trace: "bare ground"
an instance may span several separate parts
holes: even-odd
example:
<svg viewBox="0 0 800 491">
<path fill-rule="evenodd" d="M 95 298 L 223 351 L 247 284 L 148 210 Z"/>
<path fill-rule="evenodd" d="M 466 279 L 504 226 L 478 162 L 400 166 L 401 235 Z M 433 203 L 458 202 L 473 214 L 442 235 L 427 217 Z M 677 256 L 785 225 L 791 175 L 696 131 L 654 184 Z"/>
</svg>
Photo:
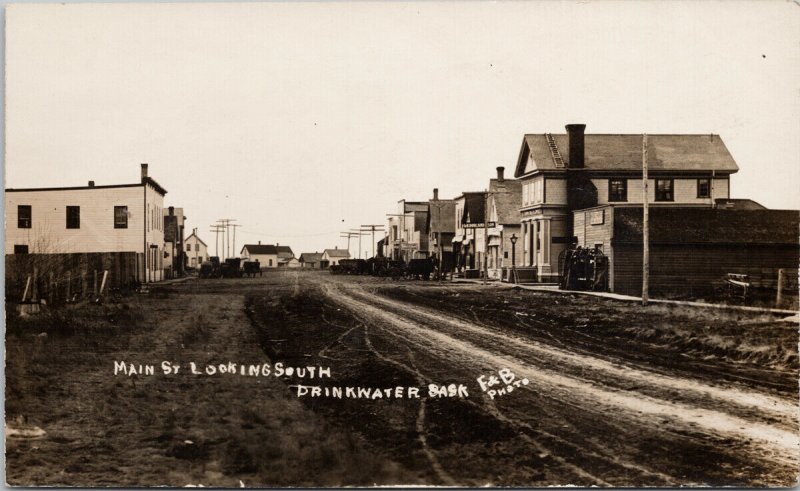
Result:
<svg viewBox="0 0 800 491">
<path fill-rule="evenodd" d="M 160 484 L 237 486 L 315 485 L 416 484 L 534 486 L 559 485 L 671 486 L 684 485 L 790 486 L 796 484 L 798 463 L 798 326 L 769 316 L 659 305 L 646 308 L 600 298 L 432 282 L 402 282 L 289 271 L 254 279 L 197 281 L 173 285 L 116 306 L 86 307 L 59 318 L 25 323 L 10 318 L 7 339 L 7 421 L 20 417 L 48 431 L 44 439 L 8 441 L 7 480 L 12 484 L 131 485 Z M 114 359 L 141 362 L 271 362 L 331 367 L 332 378 L 314 381 L 287 377 L 113 377 Z M 297 384 L 366 387 L 421 386 L 421 399 L 297 398 Z M 476 378 L 495 374 L 504 367 L 530 383 L 493 400 L 482 392 Z M 428 383 L 466 385 L 469 398 L 427 398 Z"/>
</svg>

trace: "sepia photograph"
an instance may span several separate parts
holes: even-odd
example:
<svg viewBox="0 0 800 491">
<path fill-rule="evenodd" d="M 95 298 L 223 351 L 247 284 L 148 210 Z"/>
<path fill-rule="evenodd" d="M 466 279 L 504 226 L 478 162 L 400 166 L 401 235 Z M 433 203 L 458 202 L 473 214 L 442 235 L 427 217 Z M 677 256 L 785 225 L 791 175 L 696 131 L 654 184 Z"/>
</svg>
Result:
<svg viewBox="0 0 800 491">
<path fill-rule="evenodd" d="M 787 488 L 800 485 L 800 300 L 800 3 L 783 1 L 282 1 L 150 3 L 13 3 L 4 5 L 4 358 L 5 486 L 105 488 L 162 487 L 264 488 L 423 487 Z"/>
</svg>

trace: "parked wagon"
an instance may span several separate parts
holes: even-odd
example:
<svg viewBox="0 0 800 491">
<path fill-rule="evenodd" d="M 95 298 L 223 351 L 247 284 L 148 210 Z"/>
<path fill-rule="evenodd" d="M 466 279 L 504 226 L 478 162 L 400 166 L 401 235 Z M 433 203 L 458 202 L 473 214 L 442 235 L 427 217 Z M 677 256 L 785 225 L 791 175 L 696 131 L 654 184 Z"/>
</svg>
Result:
<svg viewBox="0 0 800 491">
<path fill-rule="evenodd" d="M 249 277 L 253 277 L 258 274 L 259 276 L 263 275 L 260 264 L 258 260 L 254 261 L 245 261 L 243 264 L 243 274 Z"/>
</svg>

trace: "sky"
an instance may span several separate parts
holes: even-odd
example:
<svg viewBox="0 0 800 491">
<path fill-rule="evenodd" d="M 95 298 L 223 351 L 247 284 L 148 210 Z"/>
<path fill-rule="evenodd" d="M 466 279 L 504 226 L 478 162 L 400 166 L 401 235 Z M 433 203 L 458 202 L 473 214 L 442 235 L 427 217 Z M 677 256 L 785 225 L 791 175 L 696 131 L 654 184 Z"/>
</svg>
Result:
<svg viewBox="0 0 800 491">
<path fill-rule="evenodd" d="M 731 197 L 753 199 L 771 208 L 800 209 L 800 6 L 791 2 L 540 2 L 379 2 L 108 4 L 26 4 L 9 6 L 6 13 L 5 187 L 80 186 L 93 179 L 98 185 L 138 182 L 140 162 L 149 162 L 150 175 L 168 190 L 164 206 L 183 207 L 188 223 L 214 249 L 210 226 L 221 218 L 237 219 L 237 247 L 258 241 L 290 245 L 297 255 L 348 244 L 340 232 L 368 224 L 384 224 L 401 199 L 428 200 L 437 186 L 443 199 L 486 188 L 498 165 L 513 173 L 524 133 L 562 133 L 567 123 L 586 123 L 586 133 L 719 133 L 741 170 L 731 178 Z M 362 255 L 371 251 L 369 237 L 363 237 Z"/>
</svg>

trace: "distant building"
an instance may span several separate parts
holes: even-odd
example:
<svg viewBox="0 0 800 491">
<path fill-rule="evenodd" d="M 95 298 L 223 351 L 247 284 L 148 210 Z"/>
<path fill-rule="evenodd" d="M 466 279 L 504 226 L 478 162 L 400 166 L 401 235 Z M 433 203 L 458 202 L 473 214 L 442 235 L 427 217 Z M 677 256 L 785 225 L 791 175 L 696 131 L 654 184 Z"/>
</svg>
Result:
<svg viewBox="0 0 800 491">
<path fill-rule="evenodd" d="M 194 232 L 190 236 L 185 239 L 185 253 L 186 265 L 191 268 L 197 268 L 205 261 L 209 260 L 208 248 L 204 241 L 202 241 Z"/>
<path fill-rule="evenodd" d="M 519 206 L 522 200 L 522 181 L 504 178 L 504 167 L 497 167 L 497 178 L 490 180 L 488 199 L 488 214 L 490 226 L 488 230 L 488 242 L 487 269 L 489 278 L 501 279 L 503 267 L 510 268 L 512 264 L 512 258 L 516 260 L 516 266 L 522 266 L 523 255 L 519 249 L 512 250 L 511 236 L 521 239 L 521 230 Z"/>
<path fill-rule="evenodd" d="M 299 260 L 301 267 L 311 269 L 320 269 L 323 255 L 324 254 L 316 252 L 314 253 L 301 253 Z"/>
<path fill-rule="evenodd" d="M 408 261 L 417 258 L 425 258 L 428 254 L 428 234 L 427 230 L 428 220 L 428 202 L 411 202 L 403 199 L 398 202 L 397 212 L 389 216 L 388 239 L 391 246 L 391 259 Z"/>
<path fill-rule="evenodd" d="M 451 271 L 454 263 L 453 250 L 453 239 L 455 235 L 455 200 L 439 200 L 438 189 L 433 189 L 433 199 L 428 202 L 429 207 L 427 228 L 428 234 L 428 247 L 430 254 L 442 263 L 442 270 L 446 272 Z"/>
<path fill-rule="evenodd" d="M 277 268 L 279 256 L 278 253 L 278 248 L 274 245 L 262 245 L 259 240 L 258 244 L 248 244 L 244 245 L 240 253 L 243 260 L 250 261 L 259 261 L 262 269 L 267 268 Z"/>
<path fill-rule="evenodd" d="M 453 250 L 456 260 L 456 269 L 471 277 L 477 277 L 482 269 L 482 258 L 485 251 L 484 234 L 485 206 L 486 192 L 465 192 L 455 199 L 455 222 L 456 230 L 453 242 Z"/>
<path fill-rule="evenodd" d="M 120 281 L 136 280 L 143 283 L 164 280 L 165 259 L 164 224 L 163 216 L 165 189 L 148 176 L 148 164 L 142 164 L 140 183 L 96 186 L 93 180 L 87 186 L 71 187 L 12 189 L 5 189 L 6 228 L 5 247 L 6 255 L 37 254 L 84 255 L 84 262 L 90 254 L 129 254 L 133 264 L 106 266 L 116 274 L 117 269 L 125 272 Z M 67 256 L 63 261 L 72 261 Z"/>
<path fill-rule="evenodd" d="M 163 210 L 165 253 L 165 277 L 169 278 L 180 277 L 184 275 L 185 271 L 186 258 L 184 248 L 184 225 L 186 218 L 183 212 L 183 208 L 168 207 L 170 208 Z"/>
<path fill-rule="evenodd" d="M 292 250 L 289 246 L 281 246 L 276 244 L 276 249 L 278 257 L 278 267 L 300 267 L 300 262 L 296 259 Z"/>
<path fill-rule="evenodd" d="M 325 249 L 322 255 L 321 262 L 321 267 L 324 268 L 335 265 L 338 265 L 339 261 L 343 259 L 350 259 L 350 255 L 349 251 L 344 249 L 340 250 L 337 245 L 337 247 L 333 249 Z"/>
</svg>

